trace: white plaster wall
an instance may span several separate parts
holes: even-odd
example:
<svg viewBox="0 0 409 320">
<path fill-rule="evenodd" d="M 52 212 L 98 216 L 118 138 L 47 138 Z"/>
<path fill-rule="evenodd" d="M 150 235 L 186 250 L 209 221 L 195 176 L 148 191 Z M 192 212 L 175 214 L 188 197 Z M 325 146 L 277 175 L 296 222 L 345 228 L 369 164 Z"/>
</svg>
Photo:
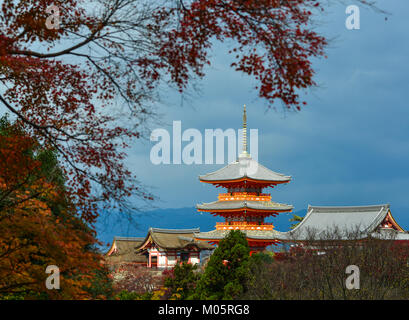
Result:
<svg viewBox="0 0 409 320">
<path fill-rule="evenodd" d="M 160 252 L 158 256 L 158 267 L 165 267 L 166 265 L 166 254 L 164 252 Z"/>
<path fill-rule="evenodd" d="M 168 266 L 172 266 L 176 264 L 176 257 L 172 256 L 168 256 Z"/>
</svg>

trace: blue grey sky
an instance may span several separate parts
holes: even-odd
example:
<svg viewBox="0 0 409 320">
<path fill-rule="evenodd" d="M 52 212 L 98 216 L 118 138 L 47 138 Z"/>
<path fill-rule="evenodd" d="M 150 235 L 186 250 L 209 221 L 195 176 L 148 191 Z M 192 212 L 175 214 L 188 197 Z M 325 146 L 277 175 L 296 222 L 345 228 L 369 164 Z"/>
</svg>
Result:
<svg viewBox="0 0 409 320">
<path fill-rule="evenodd" d="M 267 110 L 265 101 L 258 99 L 253 80 L 234 71 L 229 67 L 228 44 L 217 44 L 212 54 L 212 65 L 208 67 L 206 77 L 197 83 L 202 93 L 181 104 L 179 96 L 169 90 L 164 106 L 158 107 L 163 116 L 164 128 L 172 132 L 172 120 L 182 120 L 182 129 L 195 128 L 204 133 L 205 129 L 241 128 L 242 104 L 248 105 L 248 127 L 259 129 L 259 162 L 272 170 L 293 176 L 291 183 L 270 190 L 274 201 L 293 204 L 296 211 L 311 205 L 360 205 L 390 203 L 393 214 L 405 229 L 409 229 L 409 105 L 408 101 L 409 83 L 409 21 L 407 17 L 409 10 L 409 2 L 402 0 L 380 1 L 380 6 L 391 13 L 386 21 L 383 14 L 361 8 L 361 30 L 347 30 L 345 26 L 345 6 L 335 5 L 330 8 L 318 29 L 327 37 L 334 38 L 327 49 L 327 59 L 314 60 L 317 87 L 302 93 L 302 98 L 309 104 L 300 112 L 284 113 L 278 101 L 275 110 Z M 153 142 L 137 141 L 129 152 L 127 163 L 131 169 L 145 185 L 151 186 L 151 191 L 161 199 L 153 204 L 160 208 L 172 208 L 193 207 L 196 203 L 215 201 L 219 190 L 198 180 L 199 175 L 219 169 L 222 165 L 152 165 L 149 156 Z"/>
</svg>

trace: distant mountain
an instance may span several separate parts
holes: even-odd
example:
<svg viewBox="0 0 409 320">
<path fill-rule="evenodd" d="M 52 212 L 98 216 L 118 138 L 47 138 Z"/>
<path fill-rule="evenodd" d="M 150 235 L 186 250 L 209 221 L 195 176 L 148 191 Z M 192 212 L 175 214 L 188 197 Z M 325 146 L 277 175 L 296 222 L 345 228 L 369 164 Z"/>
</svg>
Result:
<svg viewBox="0 0 409 320">
<path fill-rule="evenodd" d="M 131 221 L 118 215 L 105 215 L 97 221 L 96 227 L 99 240 L 105 243 L 112 243 L 113 237 L 116 236 L 145 237 L 149 228 L 151 227 L 175 229 L 191 228 L 195 228 L 199 227 L 201 231 L 208 231 L 213 230 L 217 221 L 223 221 L 223 218 L 213 216 L 209 213 L 198 213 L 195 207 L 189 207 L 177 209 L 172 208 L 166 209 L 159 209 L 140 213 Z M 292 218 L 292 213 L 280 213 L 277 217 L 268 219 L 267 222 L 273 222 L 276 230 L 283 231 L 288 231 L 292 223 L 288 220 Z M 306 209 L 302 209 L 293 213 L 299 216 L 304 216 L 306 213 Z"/>
</svg>

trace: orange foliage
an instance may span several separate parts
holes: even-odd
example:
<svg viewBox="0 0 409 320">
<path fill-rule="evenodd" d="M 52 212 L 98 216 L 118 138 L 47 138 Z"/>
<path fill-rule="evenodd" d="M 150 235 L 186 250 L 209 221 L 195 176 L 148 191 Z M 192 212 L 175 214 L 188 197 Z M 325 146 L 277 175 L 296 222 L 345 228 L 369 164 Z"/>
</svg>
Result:
<svg viewBox="0 0 409 320">
<path fill-rule="evenodd" d="M 65 197 L 62 187 L 57 185 L 52 178 L 41 173 L 41 161 L 35 159 L 33 151 L 38 147 L 35 141 L 18 130 L 12 129 L 6 135 L 0 134 L 0 297 L 6 297 L 11 295 L 26 298 L 42 298 L 67 299 L 74 298 L 78 299 L 91 298 L 86 288 L 90 286 L 93 271 L 99 268 L 99 255 L 85 248 L 97 242 L 93 235 L 74 213 L 73 209 Z M 47 290 L 45 284 L 45 279 L 50 275 L 44 272 L 48 265 L 57 265 L 60 270 L 60 290 Z"/>
</svg>

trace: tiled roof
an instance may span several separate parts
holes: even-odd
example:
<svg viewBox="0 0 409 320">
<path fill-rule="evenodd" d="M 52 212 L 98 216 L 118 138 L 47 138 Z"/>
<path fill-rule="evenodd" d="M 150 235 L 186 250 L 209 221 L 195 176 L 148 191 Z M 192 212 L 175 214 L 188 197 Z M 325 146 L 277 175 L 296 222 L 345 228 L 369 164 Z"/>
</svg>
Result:
<svg viewBox="0 0 409 320">
<path fill-rule="evenodd" d="M 264 240 L 262 239 L 269 240 L 273 240 L 278 238 L 281 234 L 282 233 L 274 230 L 269 231 L 249 230 L 239 230 L 244 233 L 245 233 L 247 238 L 251 239 Z M 222 239 L 227 235 L 230 230 L 211 230 L 213 231 L 196 233 L 195 236 L 196 239 L 213 239 L 217 240 Z"/>
<path fill-rule="evenodd" d="M 106 261 L 111 263 L 130 262 L 146 262 L 146 257 L 143 255 L 135 253 L 135 248 L 141 244 L 144 238 L 124 237 L 115 237 L 110 250 L 105 256 Z"/>
<path fill-rule="evenodd" d="M 227 201 L 217 201 L 209 203 L 198 204 L 196 207 L 200 210 L 224 210 L 241 209 L 246 208 L 258 210 L 279 211 L 290 211 L 293 209 L 293 205 L 282 204 L 270 201 L 260 201 L 238 200 L 231 200 Z"/>
<path fill-rule="evenodd" d="M 385 218 L 389 211 L 389 204 L 381 204 L 383 205 L 360 206 L 329 207 L 313 206 L 309 206 L 305 217 L 297 227 L 290 231 L 281 233 L 280 240 L 307 240 L 313 236 L 318 239 L 327 237 L 329 232 L 337 230 L 344 234 L 341 236 L 346 238 L 348 233 L 353 233 L 358 232 L 362 238 L 366 237 L 373 232 L 377 233 L 377 229 L 381 223 Z"/>
<path fill-rule="evenodd" d="M 181 249 L 187 247 L 191 245 L 196 246 L 199 250 L 211 249 L 215 248 L 206 242 L 199 242 L 194 240 L 194 234 L 200 232 L 200 228 L 188 229 L 168 229 L 150 228 L 148 234 L 141 244 L 139 245 L 137 249 L 142 249 L 147 242 L 151 239 L 155 244 L 161 248 L 166 249 Z"/>
<path fill-rule="evenodd" d="M 312 235 L 317 239 L 326 239 L 331 238 L 331 231 L 337 230 L 341 232 L 341 239 L 347 239 L 348 233 L 360 232 L 356 235 L 362 238 L 370 236 L 377 237 L 381 239 L 409 240 L 409 233 L 391 229 L 381 228 L 380 225 L 390 211 L 389 204 L 381 204 L 383 205 L 335 207 L 309 206 L 307 213 L 303 220 L 297 227 L 290 231 L 286 232 L 280 232 L 276 230 L 269 231 L 247 230 L 241 230 L 250 239 L 280 240 L 283 241 L 297 241 L 310 240 Z M 195 234 L 196 239 L 212 239 L 219 240 L 225 237 L 230 230 L 214 230 L 207 232 L 201 232 Z"/>
<path fill-rule="evenodd" d="M 291 179 L 291 177 L 273 171 L 263 166 L 256 161 L 252 159 L 249 155 L 245 156 L 241 155 L 238 160 L 214 172 L 199 176 L 200 180 L 205 182 L 238 180 L 246 177 L 255 180 L 270 182 L 276 182 L 280 183 L 289 182 Z"/>
</svg>

